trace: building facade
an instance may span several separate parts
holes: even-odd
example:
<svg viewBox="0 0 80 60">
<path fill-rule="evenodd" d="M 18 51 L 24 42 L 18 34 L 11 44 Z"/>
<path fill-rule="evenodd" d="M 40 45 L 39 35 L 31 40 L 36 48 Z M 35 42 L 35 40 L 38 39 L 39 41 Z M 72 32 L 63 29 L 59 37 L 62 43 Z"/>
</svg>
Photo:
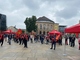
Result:
<svg viewBox="0 0 80 60">
<path fill-rule="evenodd" d="M 36 22 L 37 27 L 38 29 L 37 30 L 37 34 L 46 34 L 52 30 L 59 30 L 59 24 L 54 22 L 54 21 L 51 20 L 44 16 L 43 17 L 39 17 Z"/>
<path fill-rule="evenodd" d="M 59 31 L 63 33 L 66 33 L 64 31 L 66 27 L 67 26 L 60 25 L 59 27 Z"/>
<path fill-rule="evenodd" d="M 0 31 L 5 31 L 7 29 L 6 20 L 6 15 L 0 14 Z"/>
<path fill-rule="evenodd" d="M 13 32 L 17 32 L 18 29 L 14 26 L 11 26 L 6 29 L 8 30 L 12 30 Z"/>
</svg>

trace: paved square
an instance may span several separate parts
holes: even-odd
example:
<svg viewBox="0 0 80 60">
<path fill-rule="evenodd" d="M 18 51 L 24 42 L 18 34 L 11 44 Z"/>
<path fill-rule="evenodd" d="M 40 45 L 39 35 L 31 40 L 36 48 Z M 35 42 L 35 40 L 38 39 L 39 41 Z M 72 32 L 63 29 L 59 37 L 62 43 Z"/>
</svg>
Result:
<svg viewBox="0 0 80 60">
<path fill-rule="evenodd" d="M 76 39 L 76 46 L 75 47 L 71 47 L 68 45 L 65 46 L 64 43 L 64 38 L 63 40 L 63 45 L 61 46 L 57 44 L 56 49 L 57 50 L 53 50 L 53 48 L 51 51 L 50 46 L 50 42 L 47 46 L 44 42 L 44 44 L 39 43 L 41 42 L 34 43 L 36 42 L 32 43 L 28 42 L 28 48 L 24 48 L 23 45 L 19 45 L 19 44 L 14 42 L 13 40 L 11 45 L 10 45 L 5 41 L 4 40 L 4 45 L 1 47 L 0 45 L 0 60 L 80 60 L 80 50 L 78 50 L 78 43 Z"/>
</svg>

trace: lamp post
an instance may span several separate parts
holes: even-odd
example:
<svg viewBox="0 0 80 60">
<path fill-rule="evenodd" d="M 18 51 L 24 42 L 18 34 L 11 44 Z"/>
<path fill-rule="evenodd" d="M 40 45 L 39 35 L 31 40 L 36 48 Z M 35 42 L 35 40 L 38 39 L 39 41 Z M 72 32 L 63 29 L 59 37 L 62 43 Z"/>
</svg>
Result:
<svg viewBox="0 0 80 60">
<path fill-rule="evenodd" d="M 66 44 L 64 44 L 63 53 L 64 56 L 67 55 L 66 52 Z M 65 38 L 68 37 L 67 35 Z"/>
</svg>

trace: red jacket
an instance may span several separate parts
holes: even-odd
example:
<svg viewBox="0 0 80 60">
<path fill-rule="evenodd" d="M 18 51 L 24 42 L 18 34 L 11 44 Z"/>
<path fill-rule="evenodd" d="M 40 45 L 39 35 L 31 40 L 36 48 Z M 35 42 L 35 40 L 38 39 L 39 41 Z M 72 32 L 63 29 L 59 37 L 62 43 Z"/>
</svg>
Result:
<svg viewBox="0 0 80 60">
<path fill-rule="evenodd" d="M 46 36 L 46 40 L 49 40 L 49 36 Z"/>
<path fill-rule="evenodd" d="M 27 41 L 28 39 L 28 35 L 26 33 L 24 36 Z"/>
<path fill-rule="evenodd" d="M 57 41 L 53 38 L 52 37 L 52 42 L 56 42 Z"/>
<path fill-rule="evenodd" d="M 0 33 L 0 40 L 4 40 L 4 38 L 3 34 Z"/>
</svg>

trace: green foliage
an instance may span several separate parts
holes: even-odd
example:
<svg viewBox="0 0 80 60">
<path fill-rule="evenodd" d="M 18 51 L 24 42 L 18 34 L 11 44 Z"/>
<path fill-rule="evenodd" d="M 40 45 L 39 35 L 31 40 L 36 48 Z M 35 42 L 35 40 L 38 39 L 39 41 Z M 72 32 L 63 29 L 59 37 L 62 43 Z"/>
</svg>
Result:
<svg viewBox="0 0 80 60">
<path fill-rule="evenodd" d="M 37 19 L 36 16 L 32 16 L 32 17 L 27 18 L 29 17 L 27 17 L 24 22 L 26 26 L 26 30 L 29 32 L 35 31 L 36 33 L 37 29 L 36 23 Z"/>
<path fill-rule="evenodd" d="M 24 29 L 23 31 L 22 29 L 22 33 L 25 33 Z"/>
</svg>

